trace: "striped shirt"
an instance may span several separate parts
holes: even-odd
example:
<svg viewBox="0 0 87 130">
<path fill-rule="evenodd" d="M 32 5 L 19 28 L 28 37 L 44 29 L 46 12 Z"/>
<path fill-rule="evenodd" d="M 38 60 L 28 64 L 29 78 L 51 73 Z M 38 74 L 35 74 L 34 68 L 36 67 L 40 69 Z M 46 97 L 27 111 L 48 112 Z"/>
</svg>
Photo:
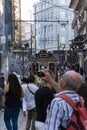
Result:
<svg viewBox="0 0 87 130">
<path fill-rule="evenodd" d="M 56 96 L 52 101 L 50 106 L 48 106 L 47 113 L 47 117 L 45 123 L 45 130 L 61 130 L 60 126 L 63 126 L 65 128 L 69 125 L 71 117 L 73 112 L 73 108 L 63 99 L 58 97 L 58 95 L 62 94 L 66 94 L 67 96 L 71 97 L 71 98 L 75 103 L 79 102 L 79 98 L 78 94 L 73 91 L 63 91 L 57 94 L 56 95 Z"/>
</svg>

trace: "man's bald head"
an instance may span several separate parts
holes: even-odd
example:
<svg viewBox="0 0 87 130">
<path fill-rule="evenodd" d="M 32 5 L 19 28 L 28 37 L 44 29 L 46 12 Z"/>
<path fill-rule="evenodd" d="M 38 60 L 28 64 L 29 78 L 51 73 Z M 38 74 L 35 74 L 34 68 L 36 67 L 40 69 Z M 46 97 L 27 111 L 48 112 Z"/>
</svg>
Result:
<svg viewBox="0 0 87 130">
<path fill-rule="evenodd" d="M 77 91 L 81 85 L 82 83 L 82 76 L 78 73 L 74 71 L 67 71 L 63 76 L 63 80 L 66 81 L 66 84 L 65 84 L 67 88 Z M 62 85 L 62 82 L 61 83 Z"/>
</svg>

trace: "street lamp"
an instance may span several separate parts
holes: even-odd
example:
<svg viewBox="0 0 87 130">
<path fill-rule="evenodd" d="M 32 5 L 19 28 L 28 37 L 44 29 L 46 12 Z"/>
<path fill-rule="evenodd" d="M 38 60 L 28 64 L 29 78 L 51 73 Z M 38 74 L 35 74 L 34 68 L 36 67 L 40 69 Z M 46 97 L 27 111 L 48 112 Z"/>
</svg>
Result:
<svg viewBox="0 0 87 130">
<path fill-rule="evenodd" d="M 57 35 L 58 39 L 58 62 L 60 62 L 60 50 L 59 39 L 59 34 Z"/>
</svg>

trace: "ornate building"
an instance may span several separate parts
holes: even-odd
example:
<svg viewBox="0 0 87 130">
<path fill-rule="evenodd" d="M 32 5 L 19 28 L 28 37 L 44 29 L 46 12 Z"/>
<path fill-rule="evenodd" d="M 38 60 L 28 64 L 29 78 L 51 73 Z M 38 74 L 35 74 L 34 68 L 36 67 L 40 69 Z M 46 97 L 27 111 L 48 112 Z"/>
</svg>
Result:
<svg viewBox="0 0 87 130">
<path fill-rule="evenodd" d="M 73 41 L 75 41 L 71 44 L 74 46 L 76 46 L 76 48 L 75 48 L 77 52 L 78 56 L 78 60 L 80 68 L 82 68 L 84 70 L 84 74 L 87 75 L 87 0 L 71 0 L 69 8 L 70 7 L 71 9 L 72 7 L 75 13 L 74 14 L 74 18 L 72 24 L 72 28 L 74 31 L 74 37 Z M 83 40 L 80 40 L 81 39 Z"/>
<path fill-rule="evenodd" d="M 55 54 L 58 59 L 58 50 L 62 51 L 67 50 L 69 49 L 70 41 L 73 37 L 73 32 L 71 28 L 71 22 L 73 18 L 73 11 L 69 9 L 69 0 L 54 0 L 46 1 L 40 0 L 40 2 L 35 4 L 34 7 L 34 13 L 36 32 L 36 44 L 35 42 L 36 48 L 36 52 L 38 52 L 42 49 L 44 49 L 53 53 L 55 53 Z M 63 55 L 64 57 L 64 54 Z"/>
</svg>

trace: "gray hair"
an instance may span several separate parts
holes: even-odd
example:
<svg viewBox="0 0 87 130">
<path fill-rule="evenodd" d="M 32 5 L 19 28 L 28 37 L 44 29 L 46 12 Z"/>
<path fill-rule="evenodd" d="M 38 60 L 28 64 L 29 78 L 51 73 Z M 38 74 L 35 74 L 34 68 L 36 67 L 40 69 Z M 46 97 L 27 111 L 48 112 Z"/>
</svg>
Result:
<svg viewBox="0 0 87 130">
<path fill-rule="evenodd" d="M 67 84 L 67 88 L 68 88 L 74 91 L 78 91 L 78 90 L 80 87 L 83 81 L 82 78 L 83 77 L 79 74 L 78 73 L 79 78 L 79 82 L 78 82 L 75 80 L 74 79 L 72 76 L 67 74 L 68 75 L 63 76 L 63 77 L 65 80 Z"/>
</svg>

